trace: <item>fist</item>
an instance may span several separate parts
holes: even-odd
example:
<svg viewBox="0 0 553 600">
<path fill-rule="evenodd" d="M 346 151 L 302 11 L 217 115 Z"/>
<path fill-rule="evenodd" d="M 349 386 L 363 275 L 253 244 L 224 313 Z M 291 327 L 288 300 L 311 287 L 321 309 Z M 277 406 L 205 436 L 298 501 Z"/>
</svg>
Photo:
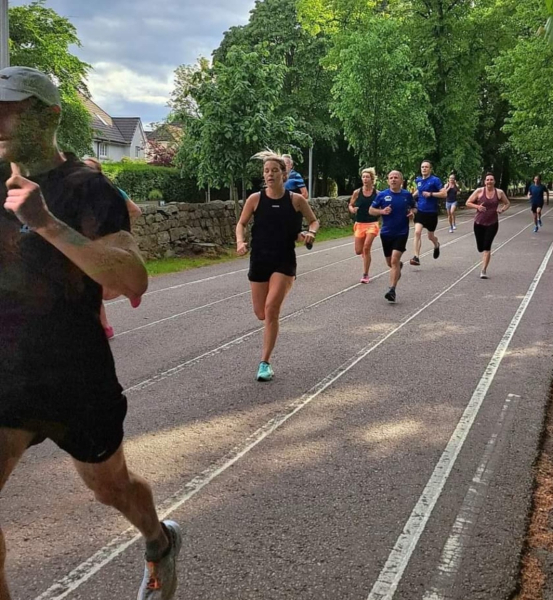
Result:
<svg viewBox="0 0 553 600">
<path fill-rule="evenodd" d="M 389 215 L 392 211 L 392 207 L 390 206 L 388 206 L 382 210 L 382 214 L 387 215 Z"/>
<path fill-rule="evenodd" d="M 46 225 L 50 216 L 39 185 L 29 180 L 22 176 L 18 165 L 12 163 L 11 168 L 11 177 L 7 180 L 6 185 L 8 191 L 6 200 L 4 204 L 5 209 L 14 213 L 22 224 L 27 226 L 32 229 L 40 228 Z"/>
<path fill-rule="evenodd" d="M 245 242 L 241 242 L 237 244 L 237 254 L 240 256 L 242 256 L 246 254 L 247 252 L 247 243 Z"/>
<path fill-rule="evenodd" d="M 431 197 L 431 193 L 426 191 L 425 190 L 422 194 L 424 198 L 428 198 Z"/>
</svg>

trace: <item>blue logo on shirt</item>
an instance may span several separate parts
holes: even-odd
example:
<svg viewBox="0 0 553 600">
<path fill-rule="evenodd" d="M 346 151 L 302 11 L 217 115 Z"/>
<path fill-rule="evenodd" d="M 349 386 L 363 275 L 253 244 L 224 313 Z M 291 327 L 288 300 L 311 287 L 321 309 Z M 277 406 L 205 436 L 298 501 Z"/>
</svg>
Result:
<svg viewBox="0 0 553 600">
<path fill-rule="evenodd" d="M 20 229 L 20 233 L 24 234 L 31 233 L 32 230 L 31 229 L 28 225 L 22 225 Z"/>
</svg>

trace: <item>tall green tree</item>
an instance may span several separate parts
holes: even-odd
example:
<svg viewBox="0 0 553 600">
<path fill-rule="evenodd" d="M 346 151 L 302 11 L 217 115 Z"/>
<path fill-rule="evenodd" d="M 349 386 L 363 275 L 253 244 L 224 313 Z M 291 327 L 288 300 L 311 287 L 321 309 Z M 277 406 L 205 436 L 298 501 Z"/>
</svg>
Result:
<svg viewBox="0 0 553 600">
<path fill-rule="evenodd" d="M 332 85 L 332 74 L 321 64 L 329 49 L 329 37 L 321 33 L 313 35 L 301 26 L 297 8 L 297 0 L 257 0 L 246 25 L 232 28 L 226 33 L 221 44 L 214 54 L 214 60 L 224 62 L 229 48 L 237 44 L 250 49 L 265 43 L 270 50 L 270 59 L 276 64 L 284 64 L 285 68 L 282 92 L 283 98 L 278 110 L 281 117 L 292 117 L 298 129 L 308 134 L 314 146 L 314 177 L 324 183 L 329 176 L 337 177 L 339 173 L 333 168 L 339 163 L 346 164 L 351 155 L 340 143 L 342 135 L 338 121 L 331 116 L 329 91 Z M 291 148 L 291 153 L 305 165 L 307 161 L 308 148 Z M 345 156 L 333 161 L 325 160 L 328 155 L 345 152 Z M 327 188 L 323 185 L 320 190 L 324 195 Z"/>
<path fill-rule="evenodd" d="M 413 65 L 409 41 L 401 24 L 385 17 L 376 16 L 366 19 L 364 28 L 356 32 L 336 34 L 334 49 L 329 56 L 328 63 L 335 71 L 332 106 L 334 113 L 341 121 L 346 137 L 358 156 L 362 165 L 372 165 L 381 173 L 396 167 L 410 173 L 421 156 L 425 156 L 434 144 L 426 110 L 428 99 L 419 80 L 420 74 Z"/>
<path fill-rule="evenodd" d="M 239 213 L 237 196 L 234 192 L 237 182 L 241 182 L 243 195 L 251 179 L 252 167 L 251 156 L 264 147 L 306 142 L 306 135 L 298 131 L 292 118 L 278 116 L 281 101 L 285 64 L 274 64 L 270 59 L 270 53 L 266 45 L 260 45 L 252 51 L 236 45 L 229 49 L 224 63 L 216 61 L 208 71 L 199 69 L 191 76 L 186 101 L 182 102 L 186 108 L 185 112 L 175 114 L 185 125 L 185 132 L 177 159 L 184 171 L 196 176 L 200 185 L 217 187 L 221 186 L 230 187 Z"/>
<path fill-rule="evenodd" d="M 92 140 L 91 117 L 79 98 L 78 93 L 88 94 L 85 83 L 90 66 L 80 60 L 68 50 L 71 45 L 80 46 L 80 42 L 75 28 L 69 20 L 59 15 L 54 10 L 44 7 L 44 0 L 37 0 L 27 5 L 9 8 L 10 32 L 9 45 L 12 65 L 32 67 L 47 73 L 58 84 L 62 99 L 62 120 L 58 135 L 60 148 L 82 155 L 91 152 Z"/>
<path fill-rule="evenodd" d="M 498 87 L 498 92 L 505 103 L 508 114 L 502 129 L 512 148 L 523 158 L 532 171 L 541 171 L 549 177 L 553 176 L 553 150 L 551 143 L 553 132 L 553 94 L 551 86 L 553 79 L 553 46 L 542 36 L 535 33 L 543 21 L 545 14 L 544 6 L 537 0 L 531 0 L 518 6 L 512 22 L 517 25 L 521 34 L 515 45 L 505 50 L 495 59 L 494 64 L 489 70 L 492 79 Z"/>
</svg>

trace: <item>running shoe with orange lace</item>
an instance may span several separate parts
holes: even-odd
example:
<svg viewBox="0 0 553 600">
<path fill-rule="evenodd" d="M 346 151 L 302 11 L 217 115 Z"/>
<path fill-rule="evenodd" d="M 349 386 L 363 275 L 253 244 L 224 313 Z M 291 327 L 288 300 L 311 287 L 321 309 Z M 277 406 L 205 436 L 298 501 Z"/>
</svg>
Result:
<svg viewBox="0 0 553 600">
<path fill-rule="evenodd" d="M 176 560 L 180 552 L 182 544 L 182 536 L 179 525 L 175 522 L 170 520 L 165 520 L 162 523 L 170 541 L 170 546 L 165 555 L 158 562 L 151 562 L 147 560 L 143 580 L 137 596 L 137 600 L 169 600 L 173 598 L 177 587 L 177 581 Z"/>
</svg>

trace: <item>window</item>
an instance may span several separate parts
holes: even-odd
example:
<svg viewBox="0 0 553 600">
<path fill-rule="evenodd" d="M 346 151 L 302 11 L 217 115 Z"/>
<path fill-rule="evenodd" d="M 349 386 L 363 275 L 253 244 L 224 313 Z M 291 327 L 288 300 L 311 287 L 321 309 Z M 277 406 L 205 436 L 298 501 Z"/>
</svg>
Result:
<svg viewBox="0 0 553 600">
<path fill-rule="evenodd" d="M 136 146 L 135 149 L 135 158 L 140 158 L 140 153 L 142 149 L 140 146 Z"/>
<path fill-rule="evenodd" d="M 98 156 L 102 158 L 107 158 L 108 156 L 108 147 L 107 143 L 99 143 L 98 148 Z"/>
</svg>

